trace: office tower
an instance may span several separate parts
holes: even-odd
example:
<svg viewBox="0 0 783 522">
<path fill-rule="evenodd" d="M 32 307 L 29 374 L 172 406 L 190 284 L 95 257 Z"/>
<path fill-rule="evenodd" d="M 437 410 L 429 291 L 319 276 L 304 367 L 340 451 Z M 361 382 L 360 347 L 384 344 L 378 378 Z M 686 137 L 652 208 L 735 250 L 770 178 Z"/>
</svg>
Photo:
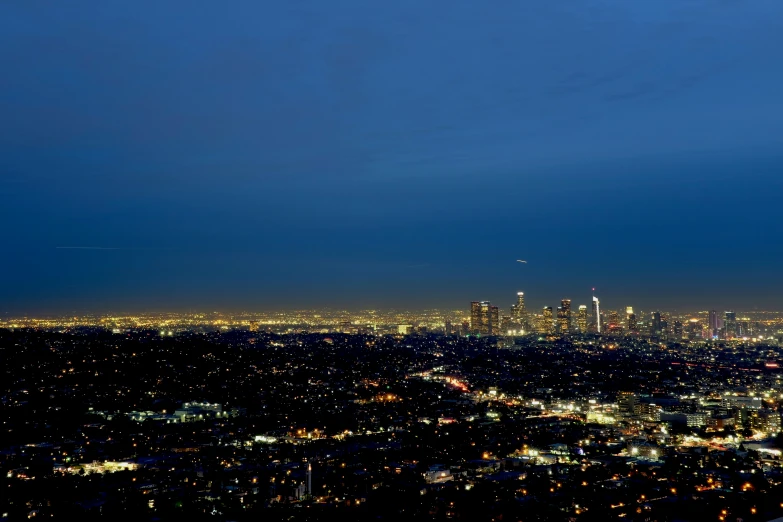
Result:
<svg viewBox="0 0 783 522">
<path fill-rule="evenodd" d="M 472 334 L 487 333 L 483 331 L 485 323 L 483 310 L 486 309 L 488 314 L 489 303 L 485 301 L 483 302 L 475 301 L 471 303 L 471 307 L 470 330 Z"/>
<path fill-rule="evenodd" d="M 653 312 L 651 320 L 651 330 L 650 332 L 651 336 L 656 338 L 661 337 L 662 333 L 662 323 L 661 316 L 660 312 Z"/>
<path fill-rule="evenodd" d="M 475 301 L 471 303 L 471 320 L 470 329 L 473 334 L 478 334 L 489 335 L 496 334 L 499 328 L 499 312 L 497 306 L 492 306 L 489 301 Z"/>
<path fill-rule="evenodd" d="M 638 329 L 636 317 L 633 311 L 633 308 L 629 306 L 626 310 L 626 326 L 629 333 L 635 333 Z"/>
<path fill-rule="evenodd" d="M 677 320 L 674 321 L 673 330 L 674 339 L 678 341 L 683 339 L 683 325 L 681 321 Z"/>
<path fill-rule="evenodd" d="M 733 311 L 726 311 L 725 314 L 724 329 L 725 335 L 723 336 L 727 339 L 731 339 L 737 336 L 737 324 L 736 313 Z"/>
<path fill-rule="evenodd" d="M 578 310 L 577 323 L 578 328 L 579 332 L 583 334 L 587 332 L 587 305 L 580 305 Z"/>
<path fill-rule="evenodd" d="M 538 334 L 548 334 L 548 329 L 546 326 L 544 318 L 542 314 L 533 314 L 530 319 L 531 325 L 534 331 Z"/>
<path fill-rule="evenodd" d="M 500 332 L 499 309 L 497 306 L 490 306 L 489 314 L 488 329 L 488 335 L 498 335 Z"/>
<path fill-rule="evenodd" d="M 597 297 L 593 296 L 592 299 L 592 320 L 591 322 L 597 333 L 601 333 L 601 329 L 600 306 L 599 301 Z"/>
<path fill-rule="evenodd" d="M 444 330 L 445 335 L 451 335 L 453 332 L 453 326 L 451 320 L 446 319 L 445 323 Z"/>
<path fill-rule="evenodd" d="M 660 339 L 664 340 L 668 340 L 670 336 L 669 325 L 667 320 L 663 319 L 661 319 L 660 324 Z"/>
<path fill-rule="evenodd" d="M 511 306 L 511 312 L 512 320 L 519 325 L 525 326 L 526 322 L 526 310 L 525 305 L 524 292 L 517 292 L 517 300 L 516 304 Z"/>
<path fill-rule="evenodd" d="M 561 305 L 558 309 L 558 322 L 559 330 L 561 334 L 569 334 L 571 327 L 571 299 L 561 299 Z"/>
<path fill-rule="evenodd" d="M 633 417 L 638 403 L 637 397 L 633 392 L 623 391 L 618 394 L 617 403 L 620 416 L 626 418 Z"/>
<path fill-rule="evenodd" d="M 687 337 L 688 340 L 694 340 L 702 337 L 702 333 L 703 329 L 702 324 L 696 319 L 690 319 L 686 327 Z"/>
<path fill-rule="evenodd" d="M 710 337 L 717 337 L 719 331 L 718 316 L 717 312 L 714 310 L 710 310 L 708 316 L 708 325 L 707 323 L 708 335 Z"/>
<path fill-rule="evenodd" d="M 558 306 L 555 312 L 555 330 L 556 332 L 560 332 L 564 335 L 568 333 L 567 331 L 563 331 L 561 332 L 561 318 L 562 320 L 564 314 L 563 310 L 561 306 Z"/>
<path fill-rule="evenodd" d="M 489 313 L 490 303 L 487 301 L 471 302 L 471 332 L 474 334 L 488 334 L 489 322 Z"/>
<path fill-rule="evenodd" d="M 554 333 L 554 325 L 553 310 L 551 306 L 543 307 L 543 324 L 545 329 L 545 333 L 551 334 Z"/>
</svg>

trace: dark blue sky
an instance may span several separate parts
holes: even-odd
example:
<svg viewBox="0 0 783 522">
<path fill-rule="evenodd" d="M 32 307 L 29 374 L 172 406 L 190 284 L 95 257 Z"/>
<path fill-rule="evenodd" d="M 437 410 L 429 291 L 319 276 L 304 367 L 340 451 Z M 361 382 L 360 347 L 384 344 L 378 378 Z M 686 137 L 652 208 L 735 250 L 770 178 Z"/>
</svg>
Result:
<svg viewBox="0 0 783 522">
<path fill-rule="evenodd" d="M 783 190 L 783 4 L 780 0 L 416 1 L 115 2 L 93 1 L 45 3 L 11 0 L 0 5 L 0 313 L 39 313 L 77 310 L 260 309 L 322 306 L 465 306 L 471 299 L 491 299 L 506 307 L 523 288 L 532 306 L 555 305 L 562 296 L 586 305 L 593 285 L 607 307 L 779 308 L 783 288 L 780 201 Z"/>
</svg>

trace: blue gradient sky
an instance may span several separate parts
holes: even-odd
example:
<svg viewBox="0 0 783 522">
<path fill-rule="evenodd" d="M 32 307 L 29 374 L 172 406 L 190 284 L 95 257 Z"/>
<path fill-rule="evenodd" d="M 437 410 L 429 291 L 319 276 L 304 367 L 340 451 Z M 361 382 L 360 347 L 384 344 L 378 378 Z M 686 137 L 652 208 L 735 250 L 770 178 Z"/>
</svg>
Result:
<svg viewBox="0 0 783 522">
<path fill-rule="evenodd" d="M 779 0 L 608 0 L 373 2 L 355 0 L 236 2 L 36 2 L 12 0 L 0 3 L 0 157 L 0 313 L 121 310 L 283 308 L 323 306 L 465 306 L 471 299 L 490 299 L 505 307 L 522 288 L 532 306 L 555 305 L 562 296 L 586 305 L 593 285 L 606 307 L 781 308 L 783 242 L 779 207 L 783 186 L 783 3 Z"/>
</svg>

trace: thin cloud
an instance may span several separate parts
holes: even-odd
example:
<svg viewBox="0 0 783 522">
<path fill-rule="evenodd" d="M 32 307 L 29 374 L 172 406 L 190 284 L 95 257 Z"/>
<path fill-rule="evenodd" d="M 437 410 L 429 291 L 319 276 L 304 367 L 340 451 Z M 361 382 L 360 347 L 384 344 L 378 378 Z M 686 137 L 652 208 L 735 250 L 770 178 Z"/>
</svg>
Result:
<svg viewBox="0 0 783 522">
<path fill-rule="evenodd" d="M 90 246 L 57 246 L 56 249 L 73 250 L 97 250 L 101 251 L 112 250 L 164 250 L 161 248 L 155 248 L 133 247 L 112 247 Z"/>
</svg>

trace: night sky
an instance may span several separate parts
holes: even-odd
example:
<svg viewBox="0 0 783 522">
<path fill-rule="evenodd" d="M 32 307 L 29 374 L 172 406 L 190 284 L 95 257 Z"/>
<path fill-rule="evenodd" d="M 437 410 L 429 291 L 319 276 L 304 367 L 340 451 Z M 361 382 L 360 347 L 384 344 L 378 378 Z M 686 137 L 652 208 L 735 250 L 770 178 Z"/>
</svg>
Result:
<svg viewBox="0 0 783 522">
<path fill-rule="evenodd" d="M 585 305 L 594 286 L 605 308 L 780 309 L 783 288 L 781 218 L 783 184 L 783 0 L 763 0 L 332 1 L 162 2 L 44 2 L 5 0 L 0 5 L 0 313 L 30 314 L 78 311 L 229 310 L 319 307 L 467 307 L 470 300 L 489 299 L 506 308 L 523 289 L 531 306 L 556 305 L 563 296 Z"/>
</svg>

